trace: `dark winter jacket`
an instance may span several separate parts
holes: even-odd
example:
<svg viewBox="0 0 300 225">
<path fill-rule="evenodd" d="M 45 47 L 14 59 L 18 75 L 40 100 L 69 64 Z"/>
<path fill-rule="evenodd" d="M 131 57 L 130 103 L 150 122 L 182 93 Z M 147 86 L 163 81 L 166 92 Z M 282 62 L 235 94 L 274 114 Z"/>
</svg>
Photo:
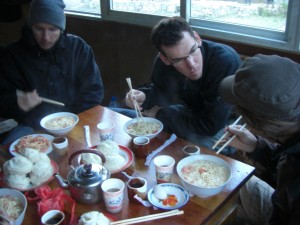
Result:
<svg viewBox="0 0 300 225">
<path fill-rule="evenodd" d="M 153 67 L 152 78 L 152 83 L 138 89 L 142 91 L 146 94 L 146 100 L 143 106 L 145 110 L 157 105 L 165 107 L 157 113 L 157 119 L 163 122 L 166 131 L 175 133 L 181 137 L 190 140 L 197 135 L 206 136 L 212 136 L 217 133 L 220 129 L 224 128 L 231 112 L 232 107 L 222 101 L 219 95 L 219 85 L 222 79 L 230 75 L 234 74 L 239 67 L 241 60 L 239 56 L 231 47 L 221 44 L 203 40 L 201 50 L 203 57 L 203 74 L 201 78 L 195 81 L 189 80 L 172 66 L 164 64 L 158 56 L 156 59 Z"/>
<path fill-rule="evenodd" d="M 39 48 L 34 39 L 31 29 L 25 26 L 23 30 L 21 39 L 7 46 L 1 56 L 0 69 L 0 116 L 7 118 L 14 118 L 20 123 L 37 128 L 39 128 L 40 119 L 46 115 L 56 112 L 63 111 L 78 113 L 102 103 L 104 91 L 99 69 L 95 61 L 93 52 L 90 46 L 81 38 L 73 35 L 66 34 L 62 34 L 59 40 L 51 50 L 45 51 Z M 44 102 L 28 112 L 22 111 L 17 104 L 16 89 L 27 92 L 32 91 L 36 89 L 39 96 L 49 98 L 64 103 L 65 107 L 58 106 Z"/>
<path fill-rule="evenodd" d="M 292 138 L 281 145 L 273 145 L 264 139 L 259 138 L 257 148 L 250 155 L 251 158 L 262 165 L 264 165 L 273 181 L 273 186 L 275 190 L 274 194 L 272 195 L 273 211 L 271 219 L 269 223 L 271 225 L 298 225 L 300 222 L 300 132 Z"/>
</svg>

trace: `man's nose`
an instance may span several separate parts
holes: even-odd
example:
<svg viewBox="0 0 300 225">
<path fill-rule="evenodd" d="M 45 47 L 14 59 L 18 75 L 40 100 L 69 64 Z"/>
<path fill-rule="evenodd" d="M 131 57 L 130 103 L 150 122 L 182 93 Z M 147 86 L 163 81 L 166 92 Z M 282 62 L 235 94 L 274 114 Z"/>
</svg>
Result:
<svg viewBox="0 0 300 225">
<path fill-rule="evenodd" d="M 50 39 L 50 35 L 49 31 L 45 30 L 47 31 L 44 31 L 44 33 L 43 37 L 45 40 L 49 40 Z"/>
<path fill-rule="evenodd" d="M 185 60 L 188 65 L 193 65 L 194 64 L 193 57 L 189 56 L 188 55 L 185 59 Z"/>
</svg>

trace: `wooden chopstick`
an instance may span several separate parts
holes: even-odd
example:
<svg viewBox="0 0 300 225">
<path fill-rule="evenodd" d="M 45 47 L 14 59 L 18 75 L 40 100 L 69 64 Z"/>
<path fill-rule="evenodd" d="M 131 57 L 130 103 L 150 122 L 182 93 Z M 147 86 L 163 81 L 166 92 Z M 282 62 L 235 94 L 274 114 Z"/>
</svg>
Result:
<svg viewBox="0 0 300 225">
<path fill-rule="evenodd" d="M 215 153 L 218 154 L 232 141 L 236 136 L 237 135 L 233 135 L 220 149 Z M 243 124 L 245 125 L 241 126 L 239 130 L 243 130 L 246 126 L 248 124 Z"/>
<path fill-rule="evenodd" d="M 46 102 L 52 104 L 63 106 L 65 106 L 65 104 L 54 100 L 49 99 L 44 97 L 40 97 L 40 99 L 44 102 Z M 17 96 L 25 96 L 25 93 L 23 91 L 19 90 L 16 91 Z"/>
<path fill-rule="evenodd" d="M 133 98 L 134 102 L 134 105 L 137 117 L 137 118 L 141 118 L 143 121 L 143 116 L 138 105 L 137 101 L 134 99 Z M 131 79 L 130 78 L 126 78 L 126 80 L 130 89 L 132 96 L 133 94 L 133 90 L 131 82 Z"/>
<path fill-rule="evenodd" d="M 63 106 L 65 106 L 65 104 L 57 101 L 42 97 L 40 97 L 43 102 L 46 102 L 52 104 Z"/>
<path fill-rule="evenodd" d="M 110 222 L 110 225 L 127 225 L 131 224 L 144 222 L 147 221 L 159 219 L 172 216 L 184 214 L 184 211 L 182 210 L 171 210 L 171 211 L 160 213 L 154 214 L 128 219 L 112 222 Z"/>
<path fill-rule="evenodd" d="M 212 148 L 213 149 L 215 149 L 219 144 L 229 133 L 227 132 L 225 132 L 220 139 L 216 142 Z M 237 119 L 232 125 L 233 127 L 235 125 L 241 120 L 242 116 L 239 116 Z"/>
</svg>

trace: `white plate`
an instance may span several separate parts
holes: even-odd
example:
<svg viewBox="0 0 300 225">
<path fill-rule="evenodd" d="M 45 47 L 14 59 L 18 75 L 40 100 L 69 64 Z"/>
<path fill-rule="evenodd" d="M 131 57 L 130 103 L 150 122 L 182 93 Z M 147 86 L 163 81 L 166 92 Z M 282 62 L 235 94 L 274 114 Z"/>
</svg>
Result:
<svg viewBox="0 0 300 225">
<path fill-rule="evenodd" d="M 157 199 L 154 194 L 154 188 L 151 188 L 148 193 L 148 201 L 154 206 L 161 209 L 167 210 L 171 210 L 180 208 L 185 205 L 188 202 L 189 198 L 189 193 L 181 186 L 177 184 L 171 183 L 162 183 L 157 185 L 163 187 L 166 192 L 168 196 L 172 195 L 176 196 L 177 202 L 175 205 L 163 204 L 166 202 L 165 201 Z"/>
<path fill-rule="evenodd" d="M 29 136 L 34 136 L 32 137 L 38 136 L 42 136 L 48 139 L 50 144 L 49 148 L 43 153 L 49 154 L 52 150 L 52 146 L 51 142 L 54 138 L 54 136 L 46 134 L 33 134 L 31 135 L 26 135 Z M 10 145 L 9 150 L 9 152 L 14 156 L 19 156 L 22 154 L 20 154 L 15 150 L 15 146 L 19 141 L 22 138 L 20 138 L 16 140 Z"/>
<path fill-rule="evenodd" d="M 113 170 L 110 170 L 111 174 L 114 174 L 122 171 L 129 167 L 132 164 L 133 160 L 133 152 L 128 148 L 124 146 L 120 145 L 119 146 L 119 150 L 118 154 L 124 158 L 125 160 L 121 167 L 117 169 Z M 78 158 L 78 164 L 81 164 L 81 154 Z M 94 147 L 91 147 L 92 150 L 97 150 L 97 146 L 92 146 Z"/>
</svg>

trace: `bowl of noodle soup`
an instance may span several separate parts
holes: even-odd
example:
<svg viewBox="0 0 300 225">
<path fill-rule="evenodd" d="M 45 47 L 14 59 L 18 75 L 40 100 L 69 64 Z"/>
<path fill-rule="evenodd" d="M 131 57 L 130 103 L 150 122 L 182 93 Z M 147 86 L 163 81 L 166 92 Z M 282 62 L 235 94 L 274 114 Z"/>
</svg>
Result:
<svg viewBox="0 0 300 225">
<path fill-rule="evenodd" d="M 46 131 L 54 135 L 59 136 L 63 136 L 69 133 L 75 126 L 78 122 L 79 121 L 79 117 L 75 114 L 68 112 L 58 112 L 45 116 L 42 120 L 41 118 L 40 124 Z"/>
<path fill-rule="evenodd" d="M 27 200 L 23 193 L 17 190 L 5 188 L 0 188 L 0 214 L 12 221 L 14 225 L 21 225 L 23 222 L 25 214 L 27 207 Z M 0 224 L 2 224 L 1 221 L 2 218 L 0 218 Z M 5 218 L 4 221 L 6 221 Z"/>
<path fill-rule="evenodd" d="M 186 157 L 179 161 L 176 167 L 177 173 L 180 178 L 182 184 L 190 193 L 190 194 L 205 198 L 215 195 L 221 192 L 229 181 L 231 177 L 231 169 L 228 163 L 224 160 L 218 157 L 211 155 L 207 155 L 203 154 L 201 155 L 195 155 Z"/>
<path fill-rule="evenodd" d="M 163 124 L 158 120 L 154 118 L 146 117 L 142 117 L 144 118 L 135 118 L 128 121 L 124 124 L 124 131 L 133 138 L 142 136 L 147 137 L 150 139 L 152 139 L 158 135 L 163 129 Z"/>
</svg>

